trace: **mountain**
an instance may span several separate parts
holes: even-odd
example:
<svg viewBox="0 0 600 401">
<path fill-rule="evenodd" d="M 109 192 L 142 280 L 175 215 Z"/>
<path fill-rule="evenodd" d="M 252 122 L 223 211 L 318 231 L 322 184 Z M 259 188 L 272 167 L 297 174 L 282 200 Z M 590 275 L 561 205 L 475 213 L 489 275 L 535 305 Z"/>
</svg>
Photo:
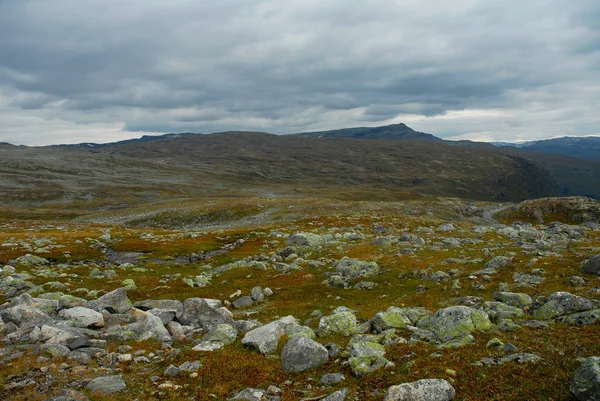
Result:
<svg viewBox="0 0 600 401">
<path fill-rule="evenodd" d="M 522 144 L 521 148 L 531 151 L 564 155 L 589 160 L 600 160 L 600 137 L 563 137 L 554 139 L 542 140 Z"/>
<path fill-rule="evenodd" d="M 556 182 L 545 168 L 527 158 L 485 149 L 451 146 L 442 141 L 421 142 L 417 141 L 361 140 L 350 138 L 321 138 L 297 136 L 283 136 L 253 132 L 232 132 L 204 135 L 168 135 L 96 146 L 80 145 L 29 148 L 25 147 L 0 148 L 0 175 L 5 195 L 0 202 L 28 204 L 76 201 L 117 206 L 124 203 L 178 197 L 244 196 L 251 194 L 274 196 L 305 196 L 363 200 L 385 200 L 426 197 L 457 197 L 469 199 L 509 201 L 556 195 Z"/>
<path fill-rule="evenodd" d="M 294 134 L 292 135 L 325 138 L 338 138 L 342 137 L 347 138 L 375 139 L 396 140 L 407 140 L 433 142 L 441 142 L 443 140 L 433 135 L 416 131 L 402 123 L 393 125 L 374 127 L 367 127 L 349 128 L 327 131 L 309 132 Z"/>
</svg>

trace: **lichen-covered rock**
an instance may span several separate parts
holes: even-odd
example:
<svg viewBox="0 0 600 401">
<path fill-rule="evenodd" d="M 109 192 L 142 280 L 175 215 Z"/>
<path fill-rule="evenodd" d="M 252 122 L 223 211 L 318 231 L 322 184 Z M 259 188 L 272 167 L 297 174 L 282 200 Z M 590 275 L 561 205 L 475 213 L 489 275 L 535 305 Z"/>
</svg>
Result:
<svg viewBox="0 0 600 401">
<path fill-rule="evenodd" d="M 371 319 L 371 323 L 375 331 L 380 332 L 393 328 L 396 329 L 402 329 L 409 325 L 414 324 L 405 314 L 403 309 L 393 306 L 388 308 L 386 312 L 379 312 Z"/>
<path fill-rule="evenodd" d="M 385 367 L 392 362 L 381 356 L 377 355 L 370 355 L 372 356 L 353 357 L 349 358 L 350 367 L 354 375 L 360 377 L 368 374 Z"/>
<path fill-rule="evenodd" d="M 413 382 L 402 384 L 388 388 L 383 401 L 449 401 L 454 399 L 456 395 L 455 390 L 450 383 L 442 379 L 424 379 Z"/>
<path fill-rule="evenodd" d="M 358 328 L 358 323 L 355 315 L 352 312 L 347 311 L 343 312 L 337 312 L 321 318 L 317 330 L 317 334 L 320 336 L 325 336 L 335 334 L 350 335 L 356 333 Z"/>
<path fill-rule="evenodd" d="M 285 327 L 285 333 L 288 338 L 291 339 L 298 336 L 305 337 L 311 339 L 316 339 L 316 334 L 310 327 L 290 324 Z"/>
<path fill-rule="evenodd" d="M 344 257 L 335 264 L 336 272 L 344 277 L 351 279 L 359 277 L 366 277 L 375 276 L 379 274 L 379 265 L 375 262 L 368 262 L 360 260 L 347 257 Z"/>
<path fill-rule="evenodd" d="M 229 324 L 219 324 L 213 327 L 204 337 L 202 340 L 212 342 L 219 342 L 225 345 L 229 345 L 235 341 L 237 337 L 237 329 Z"/>
<path fill-rule="evenodd" d="M 292 246 L 301 246 L 312 247 L 310 248 L 321 246 L 327 240 L 320 235 L 315 234 L 311 233 L 302 232 L 298 232 L 289 237 L 287 243 Z"/>
<path fill-rule="evenodd" d="M 547 302 L 538 309 L 533 314 L 536 319 L 549 320 L 562 316 L 579 312 L 590 310 L 594 307 L 593 303 L 588 299 L 565 292 L 557 292 L 552 294 L 548 297 Z"/>
<path fill-rule="evenodd" d="M 600 322 L 600 309 L 595 309 L 587 311 L 572 314 L 563 316 L 555 319 L 560 322 L 571 325 L 577 325 L 579 326 L 584 325 L 595 324 L 596 322 Z"/>
<path fill-rule="evenodd" d="M 37 256 L 29 254 L 26 254 L 26 255 L 19 257 L 15 260 L 17 266 L 32 266 L 36 267 L 48 265 L 50 263 L 47 259 Z"/>
<path fill-rule="evenodd" d="M 582 364 L 580 366 L 575 372 L 570 385 L 570 392 L 580 401 L 600 401 L 600 357 L 590 357 L 583 360 Z"/>
<path fill-rule="evenodd" d="M 483 302 L 482 310 L 487 313 L 489 317 L 492 321 L 496 322 L 502 319 L 509 319 L 520 318 L 524 317 L 524 313 L 522 309 L 508 305 L 504 303 L 500 302 Z"/>
<path fill-rule="evenodd" d="M 86 305 L 87 308 L 100 312 L 105 309 L 110 311 L 112 313 L 124 313 L 132 307 L 132 304 L 127 295 L 125 288 L 119 288 L 100 297 L 95 300 L 89 301 Z"/>
<path fill-rule="evenodd" d="M 347 348 L 350 353 L 351 357 L 376 356 L 385 356 L 385 349 L 382 345 L 378 343 L 373 341 L 369 341 L 365 339 L 359 339 L 355 342 L 353 338 L 349 343 Z"/>
<path fill-rule="evenodd" d="M 470 338 L 471 333 L 476 330 L 491 330 L 492 324 L 488 316 L 485 312 L 465 306 L 452 306 L 437 311 L 433 316 L 420 324 L 420 327 L 424 328 L 433 332 L 443 344 L 459 346 L 473 342 Z"/>
<path fill-rule="evenodd" d="M 327 349 L 323 346 L 315 341 L 305 337 L 297 336 L 288 342 L 284 347 L 282 351 L 281 358 L 283 369 L 287 371 L 299 372 L 315 368 L 322 365 L 329 359 L 329 355 Z"/>
<path fill-rule="evenodd" d="M 526 306 L 531 305 L 533 302 L 532 298 L 527 294 L 523 293 L 505 292 L 499 292 L 494 294 L 494 298 L 498 301 L 517 308 L 522 308 Z"/>
</svg>

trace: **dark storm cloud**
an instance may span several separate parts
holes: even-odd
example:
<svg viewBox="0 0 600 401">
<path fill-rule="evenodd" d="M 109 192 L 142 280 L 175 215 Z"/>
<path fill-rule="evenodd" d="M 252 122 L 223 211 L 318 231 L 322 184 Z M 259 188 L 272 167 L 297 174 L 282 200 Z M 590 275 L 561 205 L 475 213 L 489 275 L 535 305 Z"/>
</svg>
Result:
<svg viewBox="0 0 600 401">
<path fill-rule="evenodd" d="M 241 0 L 199 1 L 36 0 L 0 1 L 0 140 L 35 144 L 71 141 L 105 141 L 139 135 L 138 131 L 162 133 L 184 131 L 207 132 L 242 129 L 281 133 L 403 121 L 419 130 L 449 136 L 462 132 L 467 137 L 486 139 L 522 139 L 558 135 L 599 133 L 600 117 L 592 111 L 600 99 L 600 24 L 600 3 L 594 0 L 513 0 L 403 1 L 331 0 L 247 1 Z"/>
</svg>

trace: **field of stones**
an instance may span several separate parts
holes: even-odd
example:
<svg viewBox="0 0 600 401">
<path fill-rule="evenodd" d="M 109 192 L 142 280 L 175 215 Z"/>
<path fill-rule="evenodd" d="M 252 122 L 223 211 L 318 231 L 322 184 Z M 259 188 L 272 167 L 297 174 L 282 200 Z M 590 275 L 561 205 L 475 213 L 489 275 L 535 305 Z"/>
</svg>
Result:
<svg viewBox="0 0 600 401">
<path fill-rule="evenodd" d="M 414 202 L 350 202 L 290 199 L 220 200 L 211 206 L 209 220 L 203 206 L 187 200 L 185 209 L 174 204 L 142 210 L 55 214 L 45 210 L 0 213 L 0 392 L 6 400 L 329 400 L 599 400 L 600 388 L 600 206 L 586 198 L 544 199 L 517 205 L 469 202 L 448 199 Z"/>
</svg>

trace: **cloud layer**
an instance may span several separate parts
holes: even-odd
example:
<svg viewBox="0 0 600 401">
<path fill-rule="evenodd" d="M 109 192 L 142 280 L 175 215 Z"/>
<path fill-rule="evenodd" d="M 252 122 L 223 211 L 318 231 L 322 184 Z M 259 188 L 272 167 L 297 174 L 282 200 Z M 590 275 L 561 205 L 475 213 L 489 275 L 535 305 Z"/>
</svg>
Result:
<svg viewBox="0 0 600 401">
<path fill-rule="evenodd" d="M 303 131 L 404 122 L 415 129 L 444 137 L 486 140 L 520 140 L 569 135 L 600 134 L 600 3 L 596 0 L 454 0 L 374 0 L 252 0 L 197 1 L 193 0 L 0 0 L 0 141 L 32 145 L 85 142 L 106 142 L 138 136 L 142 133 L 186 132 L 212 132 L 228 130 L 258 130 L 284 134 Z"/>
</svg>

